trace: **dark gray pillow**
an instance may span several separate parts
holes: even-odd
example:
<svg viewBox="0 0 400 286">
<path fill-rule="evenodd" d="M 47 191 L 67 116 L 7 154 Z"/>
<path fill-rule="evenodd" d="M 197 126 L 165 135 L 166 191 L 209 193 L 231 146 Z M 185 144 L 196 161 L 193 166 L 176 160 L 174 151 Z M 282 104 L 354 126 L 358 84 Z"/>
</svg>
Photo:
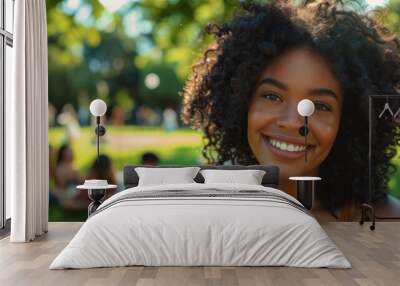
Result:
<svg viewBox="0 0 400 286">
<path fill-rule="evenodd" d="M 262 180 L 262 185 L 268 187 L 278 188 L 279 182 L 279 169 L 277 166 L 255 165 L 244 166 L 242 165 L 220 165 L 216 166 L 212 165 L 192 165 L 188 166 L 178 165 L 149 166 L 144 165 L 129 165 L 124 167 L 123 174 L 124 186 L 125 190 L 126 188 L 137 187 L 139 179 L 138 175 L 135 170 L 136 167 L 161 168 L 168 168 L 191 167 L 200 167 L 202 170 L 205 169 L 235 170 L 247 169 L 264 170 L 266 173 Z M 204 178 L 199 172 L 194 179 L 197 183 L 204 183 Z"/>
</svg>

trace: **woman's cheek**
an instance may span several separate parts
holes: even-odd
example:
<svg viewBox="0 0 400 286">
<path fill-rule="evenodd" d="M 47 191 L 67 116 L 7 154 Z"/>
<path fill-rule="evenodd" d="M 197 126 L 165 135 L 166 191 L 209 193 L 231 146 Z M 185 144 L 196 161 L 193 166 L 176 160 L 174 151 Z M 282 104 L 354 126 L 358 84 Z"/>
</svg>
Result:
<svg viewBox="0 0 400 286">
<path fill-rule="evenodd" d="M 312 123 L 315 131 L 314 134 L 317 140 L 319 147 L 318 157 L 323 157 L 322 160 L 324 160 L 328 155 L 335 141 L 338 130 L 340 118 L 340 114 L 332 114 L 331 116 L 327 116 L 318 118 L 317 117 L 313 118 L 313 122 Z"/>
<path fill-rule="evenodd" d="M 262 103 L 256 100 L 254 100 L 249 107 L 248 116 L 247 136 L 248 142 L 253 153 L 258 159 L 260 155 L 262 140 L 260 131 L 265 127 L 266 121 L 268 121 L 268 116 Z"/>
<path fill-rule="evenodd" d="M 265 100 L 261 99 L 262 100 L 255 100 L 250 104 L 248 114 L 248 128 L 251 128 L 255 130 L 258 130 L 263 128 L 270 124 L 273 119 L 282 112 L 280 104 L 269 103 Z"/>
<path fill-rule="evenodd" d="M 256 108 L 251 108 L 249 109 L 248 118 L 248 128 L 254 131 L 262 127 L 266 114 L 258 107 L 254 107 Z"/>
<path fill-rule="evenodd" d="M 258 133 L 257 130 L 261 129 L 263 119 L 263 115 L 262 113 L 257 111 L 257 108 L 251 108 L 249 109 L 248 118 L 247 135 L 249 144 L 254 153 L 254 150 L 255 152 L 257 142 L 259 141 L 258 137 Z"/>
</svg>

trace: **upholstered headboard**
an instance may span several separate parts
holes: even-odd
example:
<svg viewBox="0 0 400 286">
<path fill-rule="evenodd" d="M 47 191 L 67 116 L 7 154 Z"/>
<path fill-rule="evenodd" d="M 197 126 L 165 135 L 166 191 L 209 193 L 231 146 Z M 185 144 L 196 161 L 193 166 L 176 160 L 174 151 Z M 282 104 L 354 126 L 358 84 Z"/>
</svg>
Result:
<svg viewBox="0 0 400 286">
<path fill-rule="evenodd" d="M 279 168 L 276 166 L 254 165 L 249 166 L 235 165 L 222 165 L 218 166 L 204 165 L 195 165 L 203 169 L 214 169 L 229 170 L 252 169 L 257 169 L 267 171 L 263 178 L 262 183 L 263 186 L 278 188 L 279 182 Z M 152 167 L 163 168 L 172 167 L 176 168 L 181 167 L 193 167 L 191 166 L 174 165 L 156 166 L 134 165 L 129 165 L 124 167 L 123 173 L 124 187 L 125 189 L 137 186 L 138 184 L 139 178 L 135 170 L 136 167 Z M 204 183 L 204 179 L 200 173 L 198 173 L 194 180 L 199 183 Z"/>
</svg>

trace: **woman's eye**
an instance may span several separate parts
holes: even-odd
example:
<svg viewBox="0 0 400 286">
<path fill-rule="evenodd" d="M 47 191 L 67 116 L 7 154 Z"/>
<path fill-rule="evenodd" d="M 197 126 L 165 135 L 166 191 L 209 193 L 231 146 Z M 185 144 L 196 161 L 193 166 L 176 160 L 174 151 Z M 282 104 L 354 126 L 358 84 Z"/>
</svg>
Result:
<svg viewBox="0 0 400 286">
<path fill-rule="evenodd" d="M 318 102 L 314 102 L 315 107 L 317 110 L 324 111 L 331 111 L 331 107 L 329 105 L 322 103 Z"/>
<path fill-rule="evenodd" d="M 281 103 L 282 99 L 279 96 L 273 93 L 266 93 L 261 96 L 269 100 L 274 101 L 280 101 Z"/>
</svg>

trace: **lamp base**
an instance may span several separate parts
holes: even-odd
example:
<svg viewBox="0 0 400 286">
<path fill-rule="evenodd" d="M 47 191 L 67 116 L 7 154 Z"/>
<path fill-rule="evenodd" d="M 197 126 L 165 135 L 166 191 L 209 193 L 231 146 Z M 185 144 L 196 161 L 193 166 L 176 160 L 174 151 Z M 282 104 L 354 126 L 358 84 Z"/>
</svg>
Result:
<svg viewBox="0 0 400 286">
<path fill-rule="evenodd" d="M 297 197 L 300 202 L 309 210 L 311 210 L 313 206 L 314 201 L 314 197 L 315 187 L 316 182 L 312 180 L 301 180 L 297 181 Z"/>
<path fill-rule="evenodd" d="M 96 211 L 99 206 L 101 205 L 102 201 L 104 198 L 106 193 L 106 189 L 89 189 L 88 191 L 88 195 L 90 199 L 92 202 L 89 204 L 88 209 L 88 216 L 89 216 Z"/>
<path fill-rule="evenodd" d="M 359 222 L 360 225 L 363 225 L 365 221 L 368 221 L 369 219 L 373 222 L 372 223 L 370 226 L 370 230 L 375 230 L 375 220 L 376 216 L 375 215 L 375 211 L 373 206 L 365 203 L 363 203 L 361 207 L 362 215 L 361 213 L 361 218 Z M 371 216 L 368 216 L 368 213 L 369 211 Z"/>
</svg>

